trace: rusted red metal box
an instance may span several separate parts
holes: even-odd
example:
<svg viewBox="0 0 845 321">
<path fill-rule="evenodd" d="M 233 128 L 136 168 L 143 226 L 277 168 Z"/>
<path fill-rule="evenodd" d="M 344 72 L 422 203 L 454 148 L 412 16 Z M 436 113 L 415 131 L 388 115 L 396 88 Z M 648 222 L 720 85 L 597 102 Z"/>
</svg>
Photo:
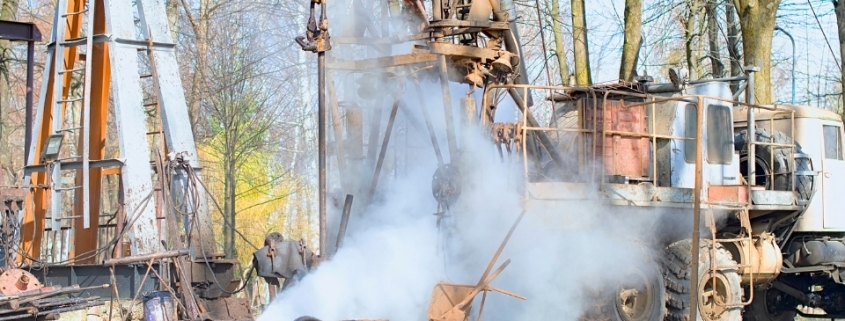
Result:
<svg viewBox="0 0 845 321">
<path fill-rule="evenodd" d="M 737 185 L 729 185 L 725 186 L 711 185 L 708 189 L 708 203 L 725 204 L 744 204 L 748 202 L 747 186 Z"/>
<path fill-rule="evenodd" d="M 622 101 L 585 99 L 583 104 L 585 128 L 589 129 L 596 128 L 598 132 L 596 140 L 596 157 L 602 159 L 606 175 L 615 175 L 632 177 L 648 177 L 650 163 L 649 140 L 647 136 L 648 132 L 647 117 L 645 106 L 629 107 L 623 107 Z M 635 104 L 631 102 L 627 104 Z"/>
</svg>

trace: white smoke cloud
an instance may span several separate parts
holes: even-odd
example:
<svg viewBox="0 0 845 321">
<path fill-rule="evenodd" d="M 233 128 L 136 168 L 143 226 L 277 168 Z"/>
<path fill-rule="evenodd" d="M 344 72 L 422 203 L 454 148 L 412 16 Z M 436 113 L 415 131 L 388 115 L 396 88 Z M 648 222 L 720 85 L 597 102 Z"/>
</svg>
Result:
<svg viewBox="0 0 845 321">
<path fill-rule="evenodd" d="M 426 147 L 405 165 L 410 171 L 391 180 L 382 175 L 375 203 L 362 213 L 364 195 L 356 195 L 351 218 L 343 247 L 295 286 L 278 295 L 258 320 L 292 320 L 308 314 L 326 321 L 356 319 L 425 320 L 432 289 L 438 281 L 475 284 L 521 210 L 524 187 L 523 166 L 520 162 L 501 162 L 490 140 L 477 129 L 468 127 L 458 132 L 462 155 L 451 162 L 462 165 L 462 194 L 439 230 L 436 225 L 436 202 L 431 195 L 431 178 L 437 166 L 420 110 L 424 107 L 430 113 L 444 158 L 449 159 L 439 82 L 422 81 L 422 100 L 411 82 L 406 83 L 403 100 L 423 126 L 422 130 L 407 129 L 415 143 Z M 500 257 L 497 266 L 509 258 L 512 262 L 490 285 L 528 297 L 526 302 L 495 293 L 488 294 L 484 315 L 484 320 L 576 320 L 593 304 L 595 291 L 612 288 L 628 275 L 620 271 L 633 266 L 652 267 L 655 263 L 647 258 L 664 245 L 659 238 L 669 231 L 689 231 L 688 215 L 667 211 L 662 212 L 603 206 L 601 202 L 587 200 L 577 202 L 545 203 L 528 212 Z M 450 83 L 455 123 L 461 124 L 459 102 L 467 87 Z M 329 241 L 333 246 L 338 218 L 336 209 L 329 218 Z M 373 172 L 369 169 L 352 179 L 368 187 Z M 376 102 L 359 100 L 366 116 Z M 391 108 L 384 98 L 382 129 Z M 341 92 L 341 100 L 360 99 L 353 93 Z M 478 313 L 480 294 L 474 302 L 473 314 Z M 590 194 L 598 195 L 598 187 L 590 187 Z M 480 89 L 474 95 L 480 103 Z M 399 120 L 406 116 L 400 111 Z"/>
<path fill-rule="evenodd" d="M 298 285 L 280 294 L 258 320 L 292 320 L 306 314 L 326 321 L 360 318 L 401 320 L 425 320 L 432 288 L 440 280 L 457 283 L 475 284 L 521 209 L 522 187 L 522 166 L 517 163 L 501 163 L 488 140 L 475 131 L 464 131 L 463 189 L 460 199 L 443 225 L 453 227 L 438 231 L 433 213 L 437 205 L 430 192 L 430 181 L 436 165 L 432 157 L 424 157 L 415 162 L 412 173 L 384 187 L 381 202 L 360 216 L 352 216 L 344 245 L 330 261 L 325 262 Z M 596 200 L 550 205 L 528 212 L 499 259 L 497 265 L 509 258 L 512 262 L 491 285 L 528 297 L 525 302 L 493 292 L 487 296 L 484 320 L 577 320 L 591 303 L 593 290 L 609 288 L 627 276 L 615 273 L 630 266 L 655 264 L 645 259 L 658 243 L 644 238 L 659 234 L 658 221 L 672 213 L 653 213 L 600 206 Z M 475 303 L 474 314 L 478 310 L 480 294 Z M 671 223 L 671 229 L 684 224 Z"/>
</svg>

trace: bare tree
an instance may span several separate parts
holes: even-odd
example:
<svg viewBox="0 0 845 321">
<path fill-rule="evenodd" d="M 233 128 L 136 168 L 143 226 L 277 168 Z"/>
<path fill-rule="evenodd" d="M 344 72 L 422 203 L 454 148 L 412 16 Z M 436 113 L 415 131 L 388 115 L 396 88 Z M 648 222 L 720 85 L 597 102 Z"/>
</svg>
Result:
<svg viewBox="0 0 845 321">
<path fill-rule="evenodd" d="M 732 77 L 735 77 L 743 74 L 743 67 L 741 63 L 742 59 L 739 48 L 739 38 L 740 38 L 737 19 L 736 18 L 736 12 L 733 1 L 726 1 L 725 6 L 727 37 L 727 47 L 730 59 L 730 73 Z M 735 83 L 731 83 L 731 88 L 734 93 L 739 90 L 739 85 Z"/>
<path fill-rule="evenodd" d="M 573 40 L 574 47 L 575 71 L 576 84 L 580 85 L 591 85 L 591 77 L 587 31 L 587 27 L 585 13 L 585 0 L 571 0 L 572 18 Z"/>
<path fill-rule="evenodd" d="M 755 94 L 757 104 L 768 104 L 773 101 L 771 77 L 771 55 L 772 41 L 777 11 L 781 0 L 733 0 L 738 14 L 741 27 L 744 62 L 747 66 L 753 66 L 760 68 L 755 77 L 756 83 Z"/>
<path fill-rule="evenodd" d="M 691 77 L 695 77 L 699 75 L 698 71 L 698 61 L 693 48 L 695 41 L 698 37 L 698 34 L 696 28 L 699 16 L 699 0 L 687 0 L 687 11 L 684 20 L 684 44 L 686 63 L 688 69 Z"/>
<path fill-rule="evenodd" d="M 266 150 L 272 145 L 268 135 L 277 116 L 277 106 L 270 102 L 274 95 L 269 89 L 267 79 L 262 70 L 263 51 L 259 48 L 261 39 L 250 32 L 247 26 L 246 17 L 233 14 L 214 21 L 214 25 L 221 27 L 209 29 L 214 35 L 209 43 L 208 86 L 211 93 L 202 109 L 207 122 L 210 138 L 208 143 L 222 168 L 223 180 L 223 212 L 224 220 L 223 235 L 224 251 L 228 257 L 237 257 L 235 244 L 237 223 L 237 187 L 241 178 L 240 171 L 243 165 L 255 154 Z"/>
<path fill-rule="evenodd" d="M 619 78 L 628 81 L 633 81 L 637 74 L 636 69 L 642 38 L 642 0 L 626 0 L 625 4 L 624 19 L 624 36 Z"/>
<path fill-rule="evenodd" d="M 560 78 L 563 85 L 568 85 L 569 73 L 569 68 L 566 57 L 567 57 L 563 41 L 563 33 L 561 21 L 559 0 L 551 0 L 551 17 L 553 30 L 552 33 L 554 35 L 555 47 L 555 55 L 558 61 Z"/>
<path fill-rule="evenodd" d="M 707 22 L 708 50 L 708 54 L 711 64 L 712 78 L 719 78 L 724 76 L 724 66 L 721 61 L 720 49 L 719 44 L 718 24 L 716 12 L 717 12 L 717 0 L 707 0 L 705 4 L 705 11 Z"/>
<path fill-rule="evenodd" d="M 195 51 L 194 60 L 195 67 L 191 73 L 187 98 L 188 111 L 192 129 L 195 137 L 199 138 L 197 128 L 199 118 L 200 108 L 205 90 L 205 74 L 207 63 L 209 37 L 208 36 L 209 20 L 213 18 L 212 4 L 210 0 L 199 0 L 199 6 L 197 12 L 194 12 L 185 0 L 179 0 L 184 10 L 194 34 L 194 47 Z M 218 3 L 214 8 L 220 8 L 225 7 L 224 4 Z"/>
</svg>

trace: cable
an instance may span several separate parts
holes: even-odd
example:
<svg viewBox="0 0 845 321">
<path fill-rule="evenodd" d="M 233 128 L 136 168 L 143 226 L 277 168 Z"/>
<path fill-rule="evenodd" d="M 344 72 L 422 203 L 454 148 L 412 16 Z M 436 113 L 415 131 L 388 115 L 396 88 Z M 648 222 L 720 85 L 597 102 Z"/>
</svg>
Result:
<svg viewBox="0 0 845 321">
<path fill-rule="evenodd" d="M 204 190 L 218 207 L 219 210 L 219 205 L 210 194 L 202 181 L 196 174 L 193 168 L 187 162 L 181 161 L 174 168 L 180 168 L 185 171 L 185 182 L 183 194 L 185 198 L 181 204 L 185 204 L 191 201 L 195 206 L 190 209 L 194 210 L 190 212 L 184 212 L 174 208 L 174 210 L 184 215 L 192 217 L 191 230 L 196 232 L 200 245 L 203 241 L 201 230 L 195 227 L 198 225 L 198 217 L 194 211 L 199 207 L 198 186 L 202 186 Z M 202 251 L 203 261 L 211 273 L 215 286 L 223 292 L 229 294 L 239 293 L 245 289 L 252 277 L 255 270 L 254 266 L 248 275 L 247 279 L 243 281 L 242 286 L 238 289 L 233 291 L 229 291 L 222 286 L 209 262 L 208 258 L 205 251 Z M 259 249 L 253 244 L 243 235 L 233 227 L 228 225 L 235 231 L 248 243 L 257 250 Z M 169 187 L 162 190 L 169 190 Z M 238 265 L 240 268 L 240 261 Z M 170 199 L 172 200 L 172 194 Z"/>
</svg>

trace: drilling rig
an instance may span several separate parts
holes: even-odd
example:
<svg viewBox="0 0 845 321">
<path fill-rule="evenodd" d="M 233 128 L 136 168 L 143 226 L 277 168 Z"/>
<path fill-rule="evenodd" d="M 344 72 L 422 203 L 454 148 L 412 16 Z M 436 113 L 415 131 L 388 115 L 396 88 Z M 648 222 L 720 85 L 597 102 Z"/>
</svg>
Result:
<svg viewBox="0 0 845 321">
<path fill-rule="evenodd" d="M 598 320 L 790 320 L 813 309 L 812 315 L 835 319 L 844 315 L 845 221 L 836 192 L 845 172 L 842 149 L 843 122 L 837 114 L 816 107 L 754 104 L 754 66 L 748 66 L 744 75 L 729 78 L 690 80 L 682 70 L 670 70 L 671 83 L 656 83 L 649 77 L 582 87 L 529 84 L 516 21 L 515 5 L 512 0 L 462 0 L 422 2 L 411 1 L 353 2 L 341 27 L 332 30 L 324 11 L 317 21 L 313 7 L 327 3 L 314 0 L 307 35 L 299 40 L 304 49 L 321 53 L 320 124 L 330 123 L 335 136 L 335 150 L 343 194 L 363 195 L 363 209 L 372 203 L 397 114 L 401 110 L 413 127 L 428 133 L 438 164 L 431 187 L 441 215 L 460 199 L 461 177 L 463 147 L 456 133 L 467 128 L 488 134 L 496 149 L 514 154 L 523 167 L 525 210 L 575 208 L 586 200 L 597 201 L 629 216 L 664 210 L 693 223 L 690 233 L 664 240 L 661 253 L 642 257 L 647 266 L 624 272 L 635 276 L 609 293 L 602 293 L 583 318 Z M 440 81 L 447 147 L 441 150 L 428 107 L 433 105 L 418 84 L 421 79 Z M 480 104 L 471 94 L 462 98 L 456 112 L 449 83 L 459 83 L 484 90 Z M 505 93 L 519 112 L 518 122 L 496 123 L 496 112 Z M 416 90 L 423 105 L 421 122 L 403 106 L 404 92 Z M 372 179 L 360 183 L 343 179 L 353 173 L 372 172 Z M 382 101 L 391 101 L 387 126 L 382 129 Z M 321 136 L 321 164 L 326 164 L 325 136 Z M 318 51 L 312 44 L 318 39 L 331 44 Z M 340 230 L 344 231 L 349 214 L 348 205 L 344 211 Z M 321 244 L 326 243 L 326 223 L 320 226 Z M 369 98 L 371 107 L 350 103 Z M 369 123 L 368 134 L 364 134 L 363 118 Z M 271 268 L 258 275 L 274 276 Z M 382 17 L 365 19 L 375 11 Z M 366 156 L 363 139 L 369 137 Z M 322 200 L 327 188 L 321 185 Z M 344 232 L 337 237 L 339 248 Z"/>
</svg>

